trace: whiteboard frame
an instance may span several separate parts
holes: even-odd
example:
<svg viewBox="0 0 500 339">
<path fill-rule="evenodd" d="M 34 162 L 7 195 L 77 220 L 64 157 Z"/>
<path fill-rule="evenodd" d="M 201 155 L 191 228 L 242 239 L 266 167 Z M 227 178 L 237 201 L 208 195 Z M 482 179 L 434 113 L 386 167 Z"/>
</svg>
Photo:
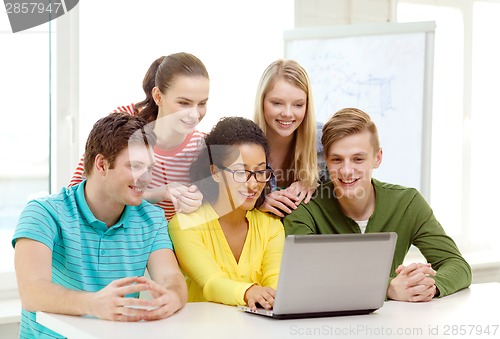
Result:
<svg viewBox="0 0 500 339">
<path fill-rule="evenodd" d="M 287 50 L 288 42 L 297 40 L 324 39 L 331 39 L 347 37 L 378 35 L 421 33 L 425 33 L 424 87 L 423 92 L 422 132 L 420 182 L 420 187 L 416 187 L 429 203 L 430 202 L 431 184 L 431 154 L 432 132 L 432 111 L 433 89 L 434 47 L 435 30 L 436 26 L 434 21 L 426 22 L 392 23 L 339 25 L 324 27 L 310 27 L 284 31 L 284 54 L 287 59 Z"/>
</svg>

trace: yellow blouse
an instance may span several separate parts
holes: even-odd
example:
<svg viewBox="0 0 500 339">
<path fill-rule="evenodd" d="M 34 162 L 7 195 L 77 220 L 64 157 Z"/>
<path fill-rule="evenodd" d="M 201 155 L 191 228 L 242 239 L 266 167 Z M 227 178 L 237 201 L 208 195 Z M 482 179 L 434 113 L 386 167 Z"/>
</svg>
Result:
<svg viewBox="0 0 500 339">
<path fill-rule="evenodd" d="M 246 290 L 254 284 L 262 286 L 270 286 L 276 290 L 284 242 L 284 229 L 280 219 L 254 209 L 247 212 L 246 217 L 249 224 L 249 228 L 239 261 L 237 262 L 229 246 L 218 220 L 218 216 L 210 204 L 204 204 L 195 212 L 189 214 L 177 213 L 169 223 L 169 231 L 180 267 L 187 277 L 189 302 L 212 301 L 232 305 L 245 305 L 244 296 Z"/>
</svg>

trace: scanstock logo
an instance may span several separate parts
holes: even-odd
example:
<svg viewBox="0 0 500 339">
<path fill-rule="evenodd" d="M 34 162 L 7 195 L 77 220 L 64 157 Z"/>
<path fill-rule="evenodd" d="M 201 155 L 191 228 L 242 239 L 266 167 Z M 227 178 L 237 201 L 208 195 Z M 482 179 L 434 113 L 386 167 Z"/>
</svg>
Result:
<svg viewBox="0 0 500 339">
<path fill-rule="evenodd" d="M 29 29 L 48 22 L 65 14 L 75 7 L 78 4 L 79 0 L 8 0 L 4 0 L 5 7 L 13 33 Z"/>
</svg>

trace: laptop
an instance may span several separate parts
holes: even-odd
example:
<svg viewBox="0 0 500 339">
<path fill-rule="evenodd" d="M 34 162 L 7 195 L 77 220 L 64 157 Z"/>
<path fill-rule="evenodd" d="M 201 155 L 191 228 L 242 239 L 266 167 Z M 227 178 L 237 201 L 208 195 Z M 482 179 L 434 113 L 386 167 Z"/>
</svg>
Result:
<svg viewBox="0 0 500 339">
<path fill-rule="evenodd" d="M 240 310 L 279 319 L 306 318 L 368 314 L 382 307 L 385 300 L 397 237 L 397 233 L 391 232 L 384 233 L 310 235 L 290 235 L 286 236 L 274 306 L 272 310 L 266 310 L 262 307 L 253 312 L 248 306 L 238 306 Z"/>
</svg>

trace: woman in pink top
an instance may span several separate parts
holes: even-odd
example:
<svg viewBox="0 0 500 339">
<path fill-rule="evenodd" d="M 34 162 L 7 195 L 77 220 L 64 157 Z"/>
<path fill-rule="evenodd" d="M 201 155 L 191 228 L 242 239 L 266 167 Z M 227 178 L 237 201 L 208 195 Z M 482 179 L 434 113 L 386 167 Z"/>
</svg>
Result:
<svg viewBox="0 0 500 339">
<path fill-rule="evenodd" d="M 194 212 L 201 205 L 202 195 L 196 186 L 191 184 L 188 178 L 188 174 L 191 163 L 197 158 L 204 134 L 195 128 L 205 115 L 209 89 L 209 75 L 203 63 L 196 57 L 188 53 L 181 52 L 161 57 L 154 61 L 149 68 L 143 80 L 143 87 L 146 97 L 143 101 L 127 106 L 118 107 L 116 111 L 123 111 L 140 116 L 152 124 L 158 140 L 155 150 L 155 165 L 152 174 L 153 178 L 144 195 L 145 199 L 160 206 L 164 209 L 167 220 L 171 219 L 176 212 L 181 210 L 186 213 Z M 84 179 L 83 162 L 82 157 L 70 182 L 70 186 L 78 183 Z"/>
</svg>

